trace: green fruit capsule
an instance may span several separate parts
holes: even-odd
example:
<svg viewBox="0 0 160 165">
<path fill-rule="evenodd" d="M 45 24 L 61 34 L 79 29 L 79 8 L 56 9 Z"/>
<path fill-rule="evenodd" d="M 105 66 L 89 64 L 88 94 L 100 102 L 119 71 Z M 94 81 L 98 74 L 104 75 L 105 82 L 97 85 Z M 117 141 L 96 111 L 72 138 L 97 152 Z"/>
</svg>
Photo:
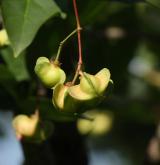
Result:
<svg viewBox="0 0 160 165">
<path fill-rule="evenodd" d="M 57 65 L 53 63 L 52 63 L 47 59 L 49 58 L 43 57 L 39 57 L 37 60 L 35 68 L 35 72 L 45 86 L 49 88 L 54 88 L 54 86 L 60 83 L 64 83 L 64 82 L 66 78 L 65 72 Z"/>
<path fill-rule="evenodd" d="M 48 138 L 53 132 L 53 124 L 51 122 L 47 121 L 40 121 L 39 116 L 39 114 L 37 110 L 34 114 L 30 117 L 26 115 L 19 115 L 14 118 L 12 123 L 13 127 L 15 130 L 16 135 L 19 140 L 23 139 L 24 140 L 34 142 L 41 142 Z"/>
<path fill-rule="evenodd" d="M 23 137 L 29 137 L 33 136 L 36 130 L 39 119 L 39 116 L 37 111 L 35 114 L 34 114 L 30 117 L 29 117 L 26 115 L 19 115 L 14 118 L 12 123 L 13 127 L 15 130 L 17 138 L 20 139 Z"/>
<path fill-rule="evenodd" d="M 108 86 L 110 81 L 113 81 L 109 78 L 111 77 L 110 72 L 107 68 L 104 68 L 100 70 L 95 76 L 95 77 L 99 79 L 99 84 L 100 82 L 98 89 L 97 87 L 98 92 L 100 95 L 104 93 L 105 93 L 106 90 Z"/>
<path fill-rule="evenodd" d="M 84 112 L 87 108 L 92 107 L 98 104 L 102 101 L 104 97 L 103 96 L 107 88 L 110 81 L 110 73 L 108 69 L 104 68 L 95 75 L 92 75 L 85 73 L 84 72 L 80 80 L 80 84 L 71 86 L 61 85 L 63 84 L 58 84 L 55 88 L 53 92 L 53 98 L 52 100 L 55 107 L 59 110 L 65 112 L 73 112 L 80 113 Z"/>
<path fill-rule="evenodd" d="M 3 30 L 0 30 L 0 46 L 5 46 L 10 44 L 7 33 L 5 29 L 1 29 Z"/>
<path fill-rule="evenodd" d="M 55 88 L 53 92 L 53 94 L 52 101 L 55 107 L 62 112 L 76 112 L 76 111 L 78 107 L 77 103 L 68 95 L 68 90 L 70 87 L 66 85 L 60 84 L 58 84 Z"/>
<path fill-rule="evenodd" d="M 110 81 L 110 73 L 108 69 L 105 68 L 101 70 L 95 75 L 92 75 L 85 73 L 84 72 L 81 78 L 80 83 L 81 84 L 73 86 L 68 89 L 69 96 L 72 97 L 72 100 L 76 100 L 81 106 L 78 107 L 80 107 L 79 111 L 85 111 L 85 109 L 98 105 L 104 98 L 104 94 L 107 88 Z"/>
<path fill-rule="evenodd" d="M 109 83 L 110 79 L 110 73 L 108 69 L 104 68 L 95 75 L 94 76 L 86 73 L 83 74 L 80 81 L 80 84 L 78 85 L 73 86 L 69 88 L 69 91 L 68 91 L 71 96 L 78 100 L 84 101 L 87 100 L 91 100 L 98 97 L 103 96 L 104 93 Z"/>
<path fill-rule="evenodd" d="M 98 78 L 94 76 L 84 72 L 82 78 L 81 76 L 80 84 L 80 88 L 84 93 L 94 95 L 98 95 L 98 88 L 100 84 L 99 80 Z"/>
</svg>

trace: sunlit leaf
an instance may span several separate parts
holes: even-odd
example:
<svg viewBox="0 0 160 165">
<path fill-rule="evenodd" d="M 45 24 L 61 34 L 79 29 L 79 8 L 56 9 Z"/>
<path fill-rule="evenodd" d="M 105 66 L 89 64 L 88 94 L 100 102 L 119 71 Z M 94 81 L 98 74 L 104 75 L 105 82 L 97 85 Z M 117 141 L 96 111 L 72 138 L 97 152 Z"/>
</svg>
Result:
<svg viewBox="0 0 160 165">
<path fill-rule="evenodd" d="M 14 53 L 15 58 L 16 57 L 28 46 L 29 46 L 37 32 L 40 27 L 46 20 L 60 12 L 59 8 L 54 1 L 50 0 L 2 0 L 2 14 L 4 22 L 4 25 L 6 29 L 9 36 Z"/>
</svg>

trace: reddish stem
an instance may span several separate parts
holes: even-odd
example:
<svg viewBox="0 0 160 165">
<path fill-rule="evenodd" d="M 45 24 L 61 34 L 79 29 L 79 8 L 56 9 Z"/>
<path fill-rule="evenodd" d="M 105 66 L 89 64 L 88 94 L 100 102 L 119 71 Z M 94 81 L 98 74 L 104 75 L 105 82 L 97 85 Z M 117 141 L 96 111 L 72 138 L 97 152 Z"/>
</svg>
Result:
<svg viewBox="0 0 160 165">
<path fill-rule="evenodd" d="M 81 32 L 80 32 L 82 28 L 81 29 L 80 23 L 78 11 L 77 7 L 76 0 L 73 0 L 73 5 L 76 19 L 77 25 L 77 29 L 78 41 L 78 45 L 79 57 L 78 64 L 75 75 L 73 79 L 72 84 L 74 84 L 78 76 L 80 71 L 81 71 L 82 61 L 82 52 L 81 37 Z"/>
</svg>

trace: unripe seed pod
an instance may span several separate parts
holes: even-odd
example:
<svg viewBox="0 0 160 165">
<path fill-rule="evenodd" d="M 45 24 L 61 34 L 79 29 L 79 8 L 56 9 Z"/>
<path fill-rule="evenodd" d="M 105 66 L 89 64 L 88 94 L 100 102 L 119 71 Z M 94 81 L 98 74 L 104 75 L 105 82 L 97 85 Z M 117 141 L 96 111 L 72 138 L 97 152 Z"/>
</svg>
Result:
<svg viewBox="0 0 160 165">
<path fill-rule="evenodd" d="M 52 63 L 47 59 L 49 58 L 43 57 L 39 57 L 37 60 L 35 68 L 35 72 L 45 86 L 50 88 L 54 88 L 54 86 L 60 83 L 64 83 L 64 82 L 66 78 L 65 72 L 56 64 L 54 62 Z"/>
<path fill-rule="evenodd" d="M 37 111 L 35 114 L 30 117 L 29 117 L 26 115 L 19 115 L 15 117 L 12 123 L 14 130 L 15 128 L 17 138 L 20 139 L 24 136 L 25 137 L 29 137 L 33 136 L 36 130 L 39 119 L 39 116 Z"/>
<path fill-rule="evenodd" d="M 60 84 L 58 84 L 55 88 L 53 92 L 53 96 L 52 101 L 55 107 L 59 110 L 65 112 L 73 112 L 80 113 L 84 112 L 87 108 L 92 107 L 99 104 L 103 99 L 104 98 L 103 96 L 105 92 L 110 81 L 110 73 L 108 69 L 104 68 L 95 75 L 91 75 L 86 73 L 83 73 L 80 80 L 80 84 L 76 85 L 68 86 Z"/>
<path fill-rule="evenodd" d="M 83 73 L 83 77 L 82 75 L 80 82 L 80 87 L 82 91 L 88 94 L 90 94 L 97 95 L 98 93 L 98 88 L 100 84 L 99 79 L 92 75 L 85 73 Z"/>
<path fill-rule="evenodd" d="M 8 44 L 10 44 L 7 33 L 5 29 L 1 29 L 3 30 L 0 30 L 0 46 L 10 45 Z"/>
<path fill-rule="evenodd" d="M 90 100 L 94 98 L 99 97 L 103 95 L 109 83 L 110 79 L 110 73 L 108 69 L 104 68 L 95 75 L 92 75 L 84 73 L 83 74 L 81 78 L 80 83 L 81 84 L 70 87 L 69 91 L 68 91 L 71 96 L 79 100 Z"/>
<path fill-rule="evenodd" d="M 77 105 L 76 101 L 73 100 L 68 94 L 68 90 L 70 87 L 66 85 L 58 84 L 55 88 L 53 92 L 53 96 L 52 101 L 55 107 L 59 110 L 63 112 L 76 112 L 77 108 L 78 108 Z"/>
</svg>

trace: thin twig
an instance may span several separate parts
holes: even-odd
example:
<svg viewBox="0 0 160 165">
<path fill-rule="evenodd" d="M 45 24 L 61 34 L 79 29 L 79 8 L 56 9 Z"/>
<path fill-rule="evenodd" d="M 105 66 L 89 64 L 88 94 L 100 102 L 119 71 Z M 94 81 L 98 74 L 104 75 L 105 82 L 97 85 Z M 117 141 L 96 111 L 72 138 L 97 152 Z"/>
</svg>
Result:
<svg viewBox="0 0 160 165">
<path fill-rule="evenodd" d="M 83 62 L 82 61 L 82 52 L 81 37 L 81 28 L 82 30 L 80 23 L 78 11 L 77 7 L 76 0 L 73 0 L 73 4 L 76 20 L 77 24 L 77 28 L 78 40 L 78 46 L 79 56 L 78 65 L 76 70 L 75 75 L 72 81 L 72 84 L 74 84 L 78 76 L 80 71 L 81 71 L 81 67 Z"/>
<path fill-rule="evenodd" d="M 79 31 L 77 30 L 79 29 L 75 29 L 73 32 L 68 35 L 65 39 L 60 42 L 59 46 L 56 57 L 55 61 L 58 61 L 59 59 L 60 54 L 63 46 L 66 41 L 72 36 Z M 80 29 L 81 31 L 81 28 Z"/>
</svg>

